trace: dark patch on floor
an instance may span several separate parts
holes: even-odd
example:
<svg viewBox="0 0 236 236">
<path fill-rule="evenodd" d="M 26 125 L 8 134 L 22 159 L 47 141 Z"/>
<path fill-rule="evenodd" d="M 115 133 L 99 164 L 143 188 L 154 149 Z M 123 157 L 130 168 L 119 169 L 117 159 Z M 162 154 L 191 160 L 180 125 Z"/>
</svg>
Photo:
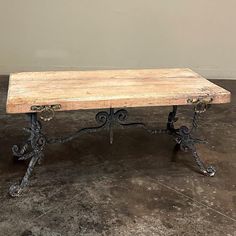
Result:
<svg viewBox="0 0 236 236">
<path fill-rule="evenodd" d="M 77 140 L 61 145 L 52 145 L 47 147 L 45 158 L 41 166 L 37 166 L 31 180 L 30 187 L 25 190 L 20 198 L 13 199 L 8 196 L 8 187 L 13 183 L 21 178 L 24 173 L 27 162 L 14 162 L 11 153 L 11 145 L 20 143 L 28 136 L 21 130 L 28 125 L 24 115 L 5 115 L 6 94 L 8 82 L 8 77 L 1 77 L 0 82 L 1 97 L 0 108 L 0 182 L 0 236 L 21 236 L 92 235 L 148 235 L 212 235 L 217 236 L 228 235 L 236 235 L 236 171 L 236 81 L 223 81 L 215 80 L 214 82 L 224 87 L 233 93 L 231 104 L 215 105 L 201 118 L 201 125 L 199 129 L 199 135 L 208 139 L 209 145 L 199 145 L 198 149 L 204 162 L 214 164 L 217 170 L 216 176 L 212 178 L 204 177 L 199 173 L 193 160 L 188 153 L 177 152 L 176 161 L 172 163 L 174 143 L 170 136 L 162 135 L 150 135 L 143 130 L 131 128 L 126 130 L 116 127 L 114 134 L 114 145 L 109 145 L 108 135 L 106 131 L 93 134 L 85 134 Z M 97 111 L 64 112 L 57 113 L 55 120 L 45 124 L 44 131 L 49 135 L 59 135 L 74 132 L 76 128 L 94 125 L 94 116 Z M 130 114 L 129 119 L 133 121 L 146 121 L 150 127 L 164 127 L 170 108 L 166 107 L 158 108 L 141 108 L 129 109 Z M 178 125 L 191 123 L 190 116 L 193 110 L 189 107 L 180 107 L 178 114 L 179 118 Z"/>
</svg>

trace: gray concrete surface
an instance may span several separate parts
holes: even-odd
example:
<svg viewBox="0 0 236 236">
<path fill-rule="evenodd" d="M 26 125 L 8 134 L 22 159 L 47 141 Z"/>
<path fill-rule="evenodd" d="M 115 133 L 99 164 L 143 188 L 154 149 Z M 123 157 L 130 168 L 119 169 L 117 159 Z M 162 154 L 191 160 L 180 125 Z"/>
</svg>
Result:
<svg viewBox="0 0 236 236">
<path fill-rule="evenodd" d="M 24 115 L 5 115 L 5 103 L 8 78 L 3 76 L 0 80 L 0 137 L 0 236 L 35 236 L 84 235 L 88 236 L 105 235 L 169 235 L 205 235 L 224 236 L 236 235 L 236 174 L 235 170 L 236 164 L 236 81 L 214 81 L 233 92 L 233 96 L 231 105 L 215 105 L 202 117 L 199 135 L 208 139 L 209 144 L 197 147 L 205 163 L 213 164 L 217 169 L 217 175 L 212 178 L 202 176 L 197 169 L 190 154 L 178 152 L 176 162 L 172 162 L 174 143 L 170 137 L 165 135 L 150 135 L 141 130 L 132 128 L 125 130 L 118 127 L 115 131 L 113 145 L 109 145 L 107 132 L 103 131 L 99 133 L 84 135 L 79 139 L 63 145 L 52 145 L 47 148 L 45 158 L 42 164 L 37 166 L 31 180 L 30 187 L 25 190 L 21 197 L 13 199 L 9 197 L 7 192 L 10 185 L 21 178 L 26 168 L 27 162 L 14 162 L 11 153 L 11 145 L 20 143 L 28 136 L 21 130 L 28 125 Z M 93 124 L 96 111 L 79 111 L 73 112 L 57 113 L 55 120 L 45 124 L 44 131 L 50 135 L 58 135 L 73 132 L 78 128 Z M 170 108 L 129 109 L 131 121 L 145 121 L 151 126 L 164 126 Z M 179 120 L 176 125 L 192 122 L 189 117 L 192 111 L 190 107 L 180 107 L 179 112 Z"/>
</svg>

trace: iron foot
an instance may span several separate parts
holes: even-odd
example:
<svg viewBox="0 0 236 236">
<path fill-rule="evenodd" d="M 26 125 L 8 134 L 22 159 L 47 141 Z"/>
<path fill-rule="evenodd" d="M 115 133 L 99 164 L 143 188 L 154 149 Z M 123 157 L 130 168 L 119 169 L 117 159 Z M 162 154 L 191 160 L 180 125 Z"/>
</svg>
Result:
<svg viewBox="0 0 236 236">
<path fill-rule="evenodd" d="M 193 147 L 192 154 L 198 167 L 199 167 L 199 169 L 203 174 L 207 176 L 212 177 L 215 175 L 216 171 L 216 169 L 212 166 L 210 166 L 206 168 L 202 161 L 201 160 L 197 152 L 195 147 Z"/>
<path fill-rule="evenodd" d="M 11 185 L 9 189 L 9 193 L 11 197 L 16 197 L 20 196 L 21 192 L 22 192 L 23 188 L 21 188 L 19 184 L 15 184 Z"/>
</svg>

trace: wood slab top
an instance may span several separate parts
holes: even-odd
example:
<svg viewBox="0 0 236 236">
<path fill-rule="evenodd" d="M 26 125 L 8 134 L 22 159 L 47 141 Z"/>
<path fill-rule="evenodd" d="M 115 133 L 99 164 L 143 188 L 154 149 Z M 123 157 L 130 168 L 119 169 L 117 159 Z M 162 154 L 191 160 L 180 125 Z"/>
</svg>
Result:
<svg viewBox="0 0 236 236">
<path fill-rule="evenodd" d="M 161 106 L 180 105 L 184 105 L 188 104 L 187 100 L 193 98 L 213 97 L 212 103 L 226 103 L 230 102 L 230 92 L 216 85 L 189 69 L 145 69 L 143 70 L 115 70 L 93 71 L 74 71 L 40 72 L 32 72 L 14 73 L 10 75 L 7 103 L 7 113 L 27 113 L 31 112 L 31 106 L 38 105 L 48 105 L 61 104 L 61 111 L 66 110 L 91 109 L 117 107 L 117 108 L 128 107 Z"/>
</svg>

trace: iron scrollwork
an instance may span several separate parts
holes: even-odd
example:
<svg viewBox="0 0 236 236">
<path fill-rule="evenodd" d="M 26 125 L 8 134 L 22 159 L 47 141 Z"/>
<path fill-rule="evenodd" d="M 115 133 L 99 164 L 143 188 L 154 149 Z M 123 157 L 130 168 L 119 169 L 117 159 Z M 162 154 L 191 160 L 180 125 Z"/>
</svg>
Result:
<svg viewBox="0 0 236 236">
<path fill-rule="evenodd" d="M 38 163 L 40 163 L 44 155 L 43 150 L 46 144 L 46 137 L 42 134 L 41 130 L 42 128 L 41 124 L 37 119 L 37 113 L 33 113 L 29 115 L 31 120 L 31 128 L 25 128 L 24 130 L 30 134 L 29 138 L 23 146 L 21 147 L 14 145 L 12 149 L 13 153 L 14 156 L 18 158 L 18 160 L 26 160 L 30 159 L 30 161 L 26 172 L 23 178 L 19 184 L 15 184 L 11 186 L 9 190 L 9 194 L 13 197 L 19 196 L 25 186 L 26 187 L 29 183 L 29 179 L 31 175 L 35 165 Z"/>
<path fill-rule="evenodd" d="M 151 129 L 141 122 L 127 122 L 128 118 L 128 110 L 122 109 L 115 111 L 111 107 L 109 112 L 105 111 L 98 112 L 95 117 L 97 124 L 97 126 L 88 127 L 80 129 L 76 132 L 74 134 L 63 137 L 55 138 L 47 138 L 42 132 L 42 127 L 40 121 L 37 120 L 37 113 L 33 113 L 29 114 L 31 121 L 31 127 L 24 130 L 30 134 L 30 137 L 22 147 L 14 145 L 12 149 L 14 155 L 20 160 L 30 160 L 26 173 L 20 183 L 11 186 L 9 192 L 12 197 L 20 196 L 19 195 L 25 186 L 29 185 L 29 180 L 35 165 L 41 161 L 44 155 L 43 152 L 46 145 L 50 144 L 67 142 L 79 137 L 82 133 L 93 133 L 108 127 L 109 133 L 110 143 L 113 144 L 113 127 L 118 124 L 123 127 L 128 127 L 133 126 L 141 128 L 152 134 L 165 133 L 173 136 L 175 141 L 182 151 L 190 151 L 200 170 L 204 174 L 213 177 L 216 171 L 212 166 L 206 168 L 198 155 L 195 144 L 200 143 L 205 143 L 205 141 L 194 137 L 193 131 L 197 128 L 199 116 L 203 111 L 198 112 L 196 106 L 195 107 L 191 129 L 185 126 L 175 129 L 175 122 L 179 119 L 176 117 L 177 111 L 177 106 L 173 106 L 173 110 L 169 114 L 167 124 L 165 129 Z M 205 109 L 208 106 L 204 106 Z"/>
<path fill-rule="evenodd" d="M 54 105 L 39 105 L 33 106 L 32 105 L 31 110 L 39 113 L 40 117 L 40 119 L 44 121 L 48 121 L 52 120 L 55 115 L 55 110 L 57 110 L 61 109 L 61 105 L 60 104 L 56 104 Z"/>
<path fill-rule="evenodd" d="M 195 113 L 203 113 L 209 108 L 211 103 L 213 100 L 213 98 L 211 97 L 206 97 L 208 98 L 203 97 L 199 97 L 197 98 L 193 98 L 187 99 L 187 103 L 193 104 L 194 106 Z"/>
<path fill-rule="evenodd" d="M 96 123 L 97 121 L 98 126 L 84 128 L 80 129 L 73 134 L 65 137 L 57 138 L 51 138 L 46 141 L 50 144 L 57 143 L 65 143 L 77 138 L 82 134 L 85 133 L 92 133 L 96 132 L 105 128 L 108 128 L 109 132 L 110 144 L 114 143 L 113 142 L 113 129 L 114 125 L 118 124 L 124 126 L 143 126 L 144 124 L 140 122 L 138 123 L 125 123 L 128 117 L 128 113 L 126 109 L 121 109 L 116 111 L 112 108 L 111 107 L 109 112 L 103 111 L 97 113 L 95 117 Z"/>
<path fill-rule="evenodd" d="M 196 111 L 196 107 L 194 108 L 194 112 L 191 129 L 185 126 L 181 126 L 180 128 L 176 129 L 174 128 L 174 124 L 177 120 L 176 117 L 177 107 L 173 106 L 173 111 L 169 113 L 169 115 L 167 125 L 167 129 L 169 130 L 169 134 L 171 134 L 174 138 L 174 139 L 179 146 L 181 150 L 185 152 L 190 151 L 201 172 L 205 175 L 210 176 L 214 176 L 216 172 L 215 168 L 212 166 L 210 166 L 206 168 L 202 161 L 201 161 L 200 157 L 197 152 L 195 144 L 202 143 L 206 143 L 206 141 L 198 138 L 194 137 L 194 132 L 198 126 L 199 115 L 203 112 L 198 112 Z"/>
</svg>

